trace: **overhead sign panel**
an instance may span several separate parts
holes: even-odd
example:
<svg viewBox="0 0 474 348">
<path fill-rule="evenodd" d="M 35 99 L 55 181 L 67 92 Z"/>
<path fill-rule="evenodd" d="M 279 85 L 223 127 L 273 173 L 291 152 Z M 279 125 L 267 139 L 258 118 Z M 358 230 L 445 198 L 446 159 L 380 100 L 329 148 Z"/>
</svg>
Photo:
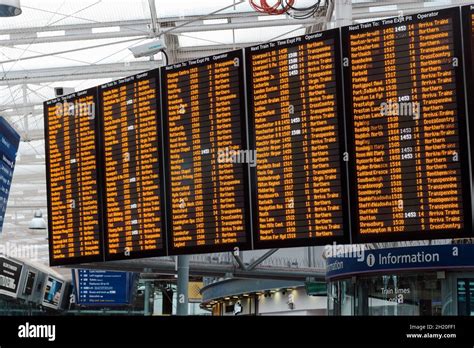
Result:
<svg viewBox="0 0 474 348">
<path fill-rule="evenodd" d="M 254 246 L 258 248 L 315 245 L 348 240 L 347 197 L 345 166 L 343 161 L 344 135 L 339 30 L 325 32 L 263 44 L 246 49 L 250 139 L 252 148 L 257 152 L 257 166 L 253 170 L 254 191 L 253 202 L 254 226 Z"/>
<path fill-rule="evenodd" d="M 235 247 L 250 248 L 248 196 L 248 165 L 255 158 L 247 151 L 246 134 L 242 50 L 168 66 L 162 69 L 163 101 L 163 113 L 165 124 L 168 194 L 169 228 L 169 254 L 213 252 L 231 250 Z"/>
<path fill-rule="evenodd" d="M 105 224 L 105 259 L 112 260 L 164 255 L 166 251 L 163 216 L 162 165 L 161 125 L 159 95 L 159 74 L 157 69 L 106 84 L 99 88 L 104 176 L 105 195 L 104 200 Z"/>
<path fill-rule="evenodd" d="M 48 228 L 51 265 L 61 265 L 74 263 L 102 261 L 102 233 L 100 201 L 101 197 L 98 166 L 98 133 L 97 88 L 86 90 L 48 101 L 44 104 L 47 171 L 48 209 Z"/>
<path fill-rule="evenodd" d="M 118 272 L 80 269 L 78 270 L 72 270 L 75 289 L 76 301 L 77 304 L 87 306 L 97 306 L 101 307 L 108 306 L 117 306 L 130 304 L 131 298 L 131 291 L 133 280 L 133 274 L 126 272 Z"/>
<path fill-rule="evenodd" d="M 20 144 L 20 136 L 12 126 L 2 117 L 0 117 L 0 191 L 0 232 L 2 231 L 9 194 L 15 166 L 17 152 Z"/>
<path fill-rule="evenodd" d="M 462 237 L 472 234 L 472 221 L 466 122 L 459 8 L 455 8 L 345 27 L 342 31 L 344 49 L 349 151 L 350 159 L 350 176 L 353 180 L 351 202 L 354 234 L 356 241 L 365 242 Z"/>
</svg>

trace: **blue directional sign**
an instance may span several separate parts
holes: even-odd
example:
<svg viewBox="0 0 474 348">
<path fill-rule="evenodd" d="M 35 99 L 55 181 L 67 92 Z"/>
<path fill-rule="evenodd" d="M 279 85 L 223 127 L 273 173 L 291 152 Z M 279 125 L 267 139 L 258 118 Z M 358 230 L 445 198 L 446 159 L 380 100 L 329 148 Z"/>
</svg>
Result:
<svg viewBox="0 0 474 348">
<path fill-rule="evenodd" d="M 114 306 L 131 304 L 131 290 L 133 282 L 133 274 L 128 272 L 119 272 L 92 270 L 73 270 L 73 277 L 75 288 L 76 303 L 80 305 L 89 306 Z"/>
<path fill-rule="evenodd" d="M 329 279 L 372 273 L 377 273 L 386 274 L 391 272 L 429 270 L 464 269 L 474 267 L 474 245 L 470 244 L 450 244 L 448 245 L 435 245 L 391 248 L 385 249 L 366 250 L 361 247 L 345 253 L 342 249 L 339 253 L 335 248 L 333 254 L 326 258 L 326 278 Z"/>
<path fill-rule="evenodd" d="M 20 141 L 20 136 L 8 123 L 4 118 L 0 116 L 0 232 L 2 231 L 7 203 L 15 165 L 16 157 Z"/>
</svg>

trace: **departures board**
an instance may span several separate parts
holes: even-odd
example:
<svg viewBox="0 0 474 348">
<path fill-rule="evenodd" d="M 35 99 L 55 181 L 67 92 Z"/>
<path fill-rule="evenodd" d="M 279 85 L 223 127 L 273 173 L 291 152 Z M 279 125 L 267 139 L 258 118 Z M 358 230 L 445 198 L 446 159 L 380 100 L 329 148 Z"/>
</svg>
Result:
<svg viewBox="0 0 474 348">
<path fill-rule="evenodd" d="M 159 93 L 159 73 L 157 69 L 119 80 L 100 86 L 99 93 L 102 120 L 101 124 L 104 176 L 105 255 L 106 260 L 113 260 L 164 255 L 166 251 L 166 238 L 164 221 L 162 181 L 162 157 L 161 124 Z"/>
<path fill-rule="evenodd" d="M 252 168 L 254 229 L 254 248 L 260 248 L 314 245 L 348 241 L 346 166 L 343 161 L 344 143 L 344 132 L 342 94 L 342 72 L 340 62 L 340 48 L 339 29 L 263 44 L 246 49 L 249 122 L 251 148 L 256 151 L 257 166 Z"/>
<path fill-rule="evenodd" d="M 16 157 L 20 142 L 20 135 L 4 118 L 0 116 L 0 233 L 2 232 L 7 205 L 16 161 Z"/>
<path fill-rule="evenodd" d="M 250 224 L 247 155 L 245 104 L 242 51 L 236 51 L 167 66 L 162 69 L 163 110 L 166 150 L 167 167 L 169 253 L 173 254 L 229 251 L 235 248 L 246 249 L 250 248 Z"/>
<path fill-rule="evenodd" d="M 60 265 L 85 262 L 102 261 L 102 239 L 101 188 L 98 182 L 100 175 L 97 146 L 98 142 L 98 121 L 97 88 L 75 93 L 48 101 L 44 104 L 47 171 L 48 211 L 48 226 L 50 258 L 50 265 Z"/>
<path fill-rule="evenodd" d="M 345 79 L 346 109 L 348 124 L 348 147 L 350 162 L 352 223 L 353 239 L 358 242 L 369 242 L 462 237 L 472 235 L 472 220 L 468 153 L 460 21 L 459 8 L 444 10 L 350 26 L 342 29 L 343 55 Z"/>
<path fill-rule="evenodd" d="M 447 9 L 365 23 L 263 44 L 240 50 L 171 65 L 45 102 L 50 262 L 55 265 L 169 255 L 206 253 L 250 249 L 280 248 L 338 243 L 364 243 L 472 237 L 473 212 L 472 154 L 469 133 L 474 134 L 474 104 L 474 6 Z"/>
</svg>

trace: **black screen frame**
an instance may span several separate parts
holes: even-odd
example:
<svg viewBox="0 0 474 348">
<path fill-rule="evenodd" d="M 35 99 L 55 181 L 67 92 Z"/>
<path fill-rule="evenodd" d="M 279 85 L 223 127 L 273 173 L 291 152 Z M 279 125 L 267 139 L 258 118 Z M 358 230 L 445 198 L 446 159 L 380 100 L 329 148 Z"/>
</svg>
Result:
<svg viewBox="0 0 474 348">
<path fill-rule="evenodd" d="M 251 168 L 253 227 L 253 239 L 254 249 L 285 248 L 329 245 L 333 243 L 341 244 L 350 243 L 349 205 L 348 196 L 347 171 L 347 163 L 344 159 L 344 152 L 346 152 L 343 88 L 341 62 L 341 41 L 339 29 L 333 29 L 318 33 L 295 37 L 301 41 L 294 43 L 290 43 L 294 38 L 270 43 L 276 46 L 267 48 L 266 44 L 245 48 L 246 64 L 247 97 L 250 149 L 256 151 L 256 141 L 254 128 L 255 117 L 253 111 L 254 98 L 251 84 L 252 80 L 252 54 L 259 54 L 277 49 L 281 49 L 289 47 L 293 47 L 317 41 L 324 41 L 330 39 L 334 39 L 334 63 L 336 74 L 336 100 L 338 128 L 338 132 L 340 155 L 341 197 L 342 202 L 343 232 L 342 236 L 304 238 L 300 238 L 289 240 L 263 241 L 259 240 L 257 177 L 256 167 Z"/>
<path fill-rule="evenodd" d="M 240 120 L 241 140 L 241 150 L 248 150 L 246 114 L 246 96 L 244 82 L 244 74 L 245 64 L 242 50 L 235 50 L 218 55 L 201 58 L 195 61 L 191 61 L 169 65 L 161 68 L 162 88 L 162 105 L 164 136 L 166 168 L 166 176 L 168 223 L 168 251 L 169 255 L 198 254 L 209 253 L 228 252 L 236 250 L 252 250 L 251 237 L 251 207 L 249 194 L 250 182 L 248 175 L 248 164 L 242 162 L 243 176 L 244 204 L 245 221 L 244 226 L 245 242 L 215 245 L 193 246 L 178 248 L 173 248 L 172 213 L 171 188 L 170 171 L 169 138 L 170 136 L 168 131 L 169 127 L 167 109 L 167 72 L 174 72 L 207 65 L 236 58 L 240 58 L 239 75 L 239 82 L 240 104 L 241 116 Z"/>
<path fill-rule="evenodd" d="M 374 21 L 377 25 L 370 28 L 360 29 L 355 25 L 341 28 L 343 47 L 343 60 L 348 63 L 343 65 L 344 75 L 346 114 L 348 152 L 350 157 L 349 166 L 351 209 L 352 238 L 354 243 L 372 243 L 406 241 L 427 240 L 473 237 L 472 207 L 470 191 L 471 187 L 468 152 L 463 150 L 460 154 L 461 170 L 461 183 L 463 190 L 462 198 L 464 214 L 464 228 L 460 230 L 445 230 L 376 234 L 360 234 L 359 229 L 357 185 L 356 181 L 357 175 L 355 160 L 355 138 L 352 100 L 352 88 L 350 66 L 350 33 L 363 33 L 408 23 L 417 23 L 433 19 L 451 17 L 453 24 L 454 54 L 459 60 L 459 64 L 455 74 L 457 83 L 456 87 L 457 101 L 458 106 L 457 113 L 459 136 L 459 146 L 460 150 L 468 148 L 468 136 L 466 118 L 464 79 L 460 11 L 460 7 L 454 7 L 446 9 L 431 11 L 398 18 L 404 20 L 400 23 L 384 25 L 381 21 Z M 425 20 L 418 19 L 419 14 L 437 13 L 438 14 Z"/>
<path fill-rule="evenodd" d="M 85 90 L 58 97 L 44 102 L 44 116 L 46 167 L 46 172 L 48 215 L 48 234 L 49 256 L 49 262 L 50 266 L 59 266 L 104 261 L 104 234 L 102 222 L 104 215 L 102 200 L 103 195 L 102 188 L 102 163 L 100 160 L 100 143 L 99 120 L 101 113 L 99 112 L 98 93 L 97 87 L 93 87 Z M 100 252 L 98 255 L 84 256 L 55 260 L 53 257 L 53 236 L 52 219 L 53 213 L 52 208 L 50 164 L 50 148 L 48 111 L 48 107 L 54 106 L 56 103 L 61 102 L 74 100 L 85 96 L 93 96 L 95 101 L 96 110 L 94 122 L 95 138 L 96 169 L 97 205 L 98 211 L 99 239 Z"/>
<path fill-rule="evenodd" d="M 167 256 L 167 235 L 166 213 L 164 175 L 163 152 L 162 127 L 162 120 L 160 102 L 160 91 L 161 87 L 160 76 L 160 70 L 158 68 L 134 75 L 105 84 L 98 87 L 98 102 L 101 117 L 99 122 L 100 136 L 100 156 L 103 170 L 101 180 L 103 188 L 103 207 L 104 217 L 103 221 L 104 241 L 103 245 L 104 251 L 104 261 L 128 260 L 152 257 Z M 105 136 L 103 105 L 103 92 L 122 86 L 135 83 L 141 80 L 147 79 L 155 79 L 155 96 L 157 103 L 156 109 L 157 133 L 157 143 L 159 159 L 158 165 L 159 169 L 160 208 L 161 222 L 161 232 L 162 248 L 143 251 L 132 251 L 128 253 L 110 254 L 108 248 L 108 243 L 109 237 L 107 219 L 106 187 L 105 166 Z"/>
</svg>

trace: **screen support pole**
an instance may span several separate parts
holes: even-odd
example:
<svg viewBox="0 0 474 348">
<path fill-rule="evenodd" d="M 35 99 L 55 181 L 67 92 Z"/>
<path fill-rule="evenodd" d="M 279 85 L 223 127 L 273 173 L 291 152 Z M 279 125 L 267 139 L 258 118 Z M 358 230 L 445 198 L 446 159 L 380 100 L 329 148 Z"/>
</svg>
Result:
<svg viewBox="0 0 474 348">
<path fill-rule="evenodd" d="M 332 0 L 335 1 L 335 11 L 334 15 L 335 27 L 338 28 L 344 26 L 353 24 L 352 23 L 352 2 L 349 0 Z"/>
<path fill-rule="evenodd" d="M 144 300 L 144 315 L 147 316 L 152 315 L 152 311 L 150 310 L 151 298 L 153 297 L 154 300 L 154 295 L 151 290 L 151 281 L 146 279 L 145 283 Z M 151 273 L 152 269 L 146 268 L 144 273 Z"/>
<path fill-rule="evenodd" d="M 178 255 L 177 258 L 177 296 L 177 316 L 183 316 L 188 315 L 188 304 L 189 300 L 188 296 L 189 276 L 189 255 Z"/>
</svg>

